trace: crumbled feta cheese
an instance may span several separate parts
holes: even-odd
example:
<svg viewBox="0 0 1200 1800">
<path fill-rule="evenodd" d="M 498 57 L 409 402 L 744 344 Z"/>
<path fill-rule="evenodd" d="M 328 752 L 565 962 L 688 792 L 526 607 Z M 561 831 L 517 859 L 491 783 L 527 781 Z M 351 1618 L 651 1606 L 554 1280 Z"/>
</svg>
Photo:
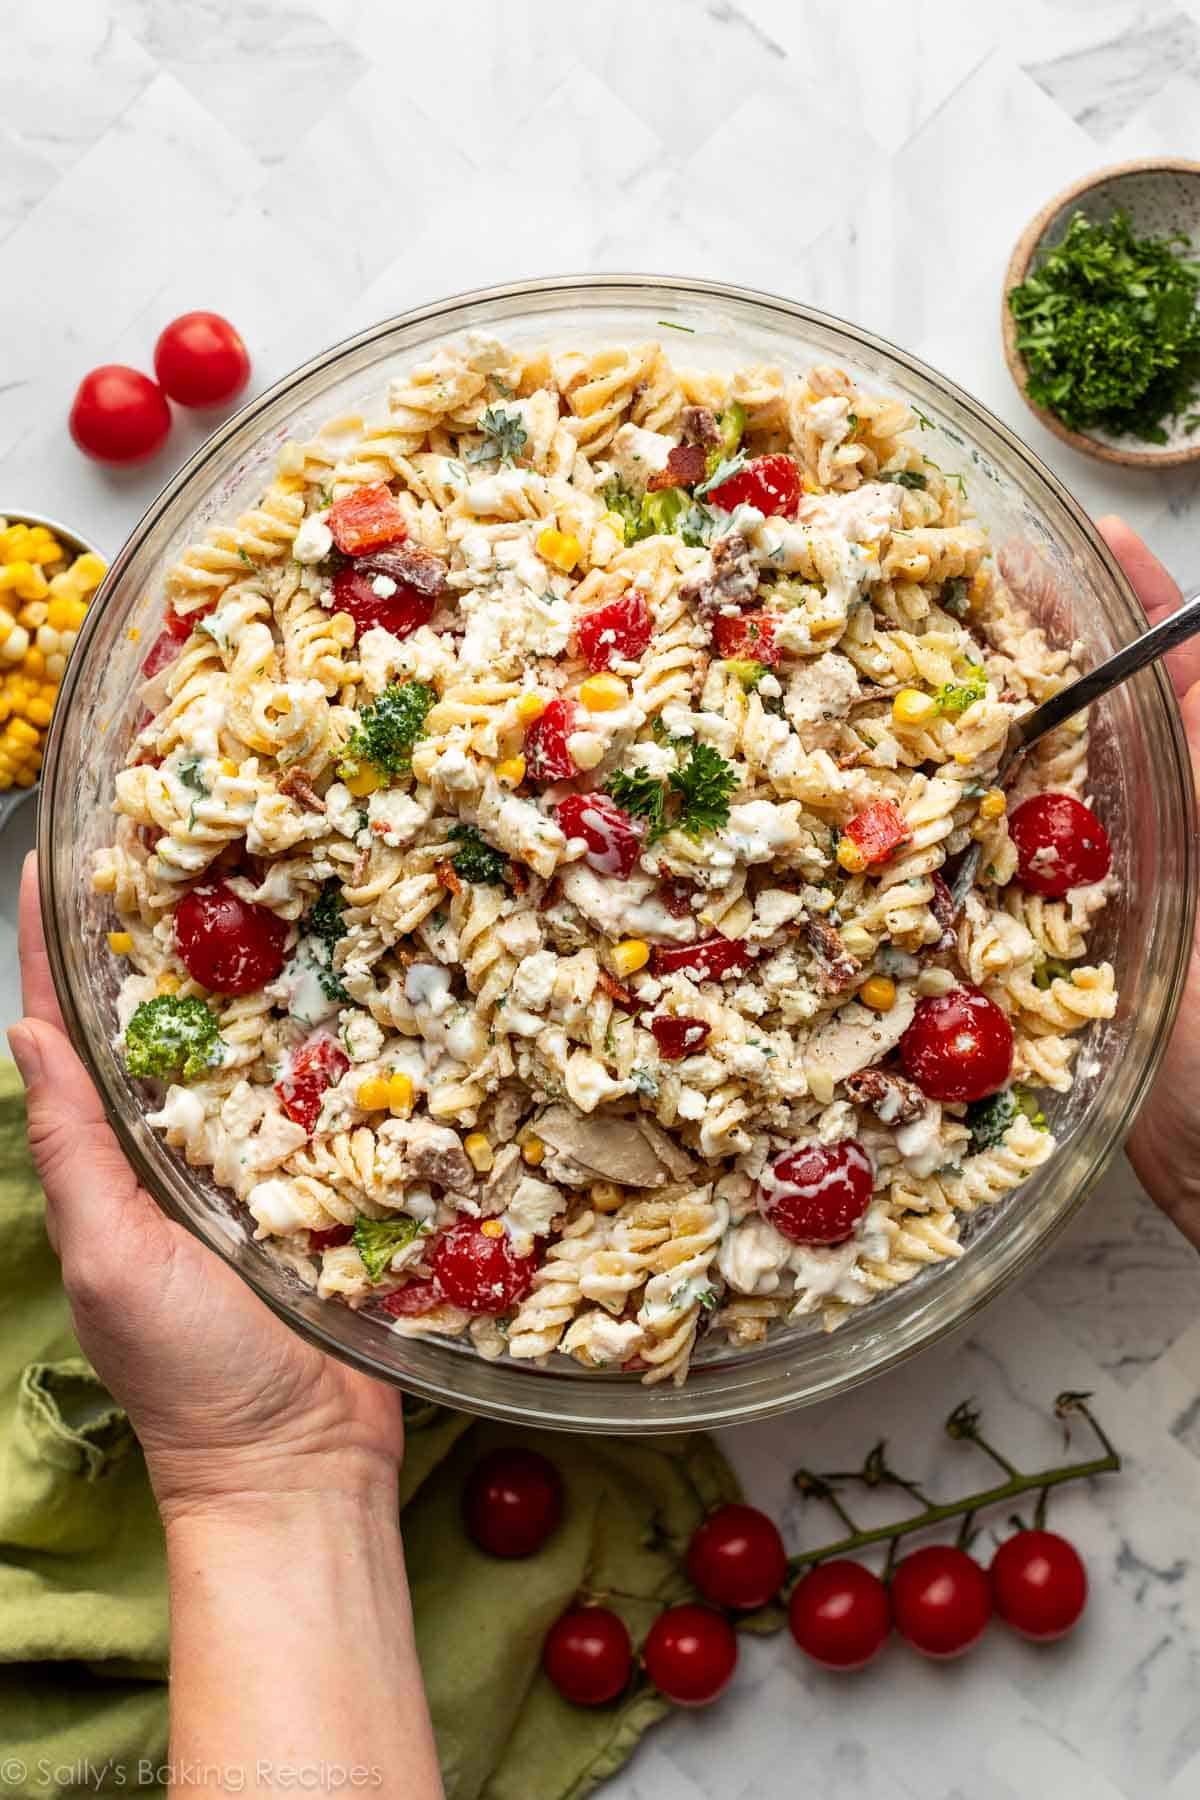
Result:
<svg viewBox="0 0 1200 1800">
<path fill-rule="evenodd" d="M 309 565 L 321 562 L 331 553 L 333 546 L 332 533 L 328 525 L 328 510 L 323 510 L 308 515 L 302 522 L 293 543 L 292 552 L 294 559 L 301 564 Z"/>
</svg>

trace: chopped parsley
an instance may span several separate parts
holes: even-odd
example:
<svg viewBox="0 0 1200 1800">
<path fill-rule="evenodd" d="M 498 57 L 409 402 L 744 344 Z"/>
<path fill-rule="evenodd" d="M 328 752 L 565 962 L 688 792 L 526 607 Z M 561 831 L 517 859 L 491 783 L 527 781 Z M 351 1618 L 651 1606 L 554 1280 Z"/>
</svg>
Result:
<svg viewBox="0 0 1200 1800">
<path fill-rule="evenodd" d="M 1018 1116 L 1025 1115 L 1038 1130 L 1048 1131 L 1048 1124 L 1035 1095 L 1022 1086 L 1015 1085 L 968 1106 L 966 1118 L 971 1134 L 971 1149 L 976 1152 L 991 1148 L 1000 1142 Z"/>
<path fill-rule="evenodd" d="M 1033 976 L 1034 984 L 1042 991 L 1048 991 L 1055 980 L 1061 979 L 1070 981 L 1072 972 L 1069 964 L 1057 958 L 1045 956 L 1036 967 Z"/>
<path fill-rule="evenodd" d="M 964 618 L 969 608 L 968 595 L 969 582 L 964 576 L 950 579 L 946 584 L 941 599 L 942 608 L 956 618 Z"/>
<path fill-rule="evenodd" d="M 501 408 L 492 407 L 486 410 L 479 422 L 479 428 L 483 436 L 483 443 L 467 452 L 466 461 L 475 464 L 493 462 L 512 465 L 524 447 L 528 436 L 520 415 L 506 412 Z"/>
<path fill-rule="evenodd" d="M 406 1216 L 391 1217 L 375 1221 L 359 1214 L 354 1226 L 353 1241 L 372 1283 L 376 1283 L 385 1275 L 396 1252 L 427 1233 L 427 1227 L 419 1220 Z"/>
<path fill-rule="evenodd" d="M 660 319 L 655 322 L 663 327 L 691 334 L 695 334 L 695 328 L 684 325 L 674 321 L 664 319 Z"/>
<path fill-rule="evenodd" d="M 927 478 L 922 472 L 909 469 L 879 472 L 876 478 L 879 482 L 896 484 L 905 488 L 923 490 L 927 488 Z"/>
<path fill-rule="evenodd" d="M 961 682 L 948 682 L 942 685 L 935 696 L 939 709 L 944 715 L 955 716 L 964 712 L 972 705 L 987 696 L 988 688 L 986 674 L 980 669 Z"/>
<path fill-rule="evenodd" d="M 125 1029 L 125 1055 L 130 1074 L 137 1078 L 190 1079 L 221 1063 L 222 1049 L 216 1017 L 201 998 L 167 994 L 139 1003 Z"/>
<path fill-rule="evenodd" d="M 916 419 L 921 430 L 931 430 L 935 428 L 933 421 L 918 408 L 910 403 L 912 411 Z"/>
<path fill-rule="evenodd" d="M 411 772 L 412 748 L 424 732 L 426 718 L 437 697 L 434 689 L 420 682 L 391 683 L 378 698 L 359 713 L 357 726 L 345 748 L 337 771 L 342 778 L 356 775 L 364 761 L 391 780 Z"/>
<path fill-rule="evenodd" d="M 465 880 L 485 885 L 500 885 L 504 881 L 508 858 L 486 841 L 476 827 L 461 823 L 450 828 L 448 836 L 459 844 L 451 860 L 455 873 Z"/>
<path fill-rule="evenodd" d="M 343 916 L 345 905 L 338 883 L 330 882 L 325 886 L 302 923 L 302 931 L 312 942 L 312 958 L 322 992 L 327 999 L 347 1003 L 350 998 L 333 964 L 335 947 L 346 932 Z"/>
<path fill-rule="evenodd" d="M 1026 363 L 1028 395 L 1075 431 L 1099 428 L 1159 444 L 1167 440 L 1166 421 L 1188 410 L 1200 381 L 1200 264 L 1188 257 L 1189 242 L 1181 233 L 1135 238 L 1129 217 L 1120 211 L 1102 223 L 1075 212 L 1060 243 L 1039 257 L 1034 270 L 1007 297 L 1017 331 L 1017 347 Z"/>
<path fill-rule="evenodd" d="M 239 558 L 248 568 L 253 569 L 255 566 L 253 561 L 243 546 L 239 545 L 237 548 L 237 554 Z"/>
</svg>

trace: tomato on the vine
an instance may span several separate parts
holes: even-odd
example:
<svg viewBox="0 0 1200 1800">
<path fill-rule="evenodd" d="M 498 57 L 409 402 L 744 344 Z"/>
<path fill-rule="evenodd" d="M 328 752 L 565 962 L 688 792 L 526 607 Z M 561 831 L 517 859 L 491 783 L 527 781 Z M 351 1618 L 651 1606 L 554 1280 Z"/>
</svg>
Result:
<svg viewBox="0 0 1200 1800">
<path fill-rule="evenodd" d="M 680 1706 L 702 1706 L 717 1698 L 732 1678 L 738 1657 L 736 1634 L 726 1617 L 706 1606 L 686 1603 L 668 1609 L 656 1618 L 643 1644 L 642 1657 L 647 1676 L 660 1693 Z"/>
<path fill-rule="evenodd" d="M 900 1040 L 899 1052 L 906 1073 L 929 1098 L 945 1101 L 975 1101 L 997 1092 L 1008 1081 L 1013 1059 L 1013 1032 L 1007 1016 L 996 1003 L 972 986 L 962 985 L 943 995 L 927 996 L 919 1001 L 912 1020 Z"/>
<path fill-rule="evenodd" d="M 482 1456 L 465 1485 L 463 1504 L 464 1524 L 470 1536 L 486 1553 L 503 1558 L 527 1557 L 540 1549 L 559 1524 L 563 1507 L 563 1485 L 558 1471 L 548 1459 L 536 1451 L 517 1447 L 496 1449 Z"/>
<path fill-rule="evenodd" d="M 622 1619 L 608 1607 L 579 1605 L 561 1616 L 547 1635 L 543 1649 L 543 1665 L 546 1675 L 564 1698 L 577 1705 L 598 1706 L 615 1699 L 627 1685 L 633 1665 L 633 1653 L 629 1633 Z"/>
<path fill-rule="evenodd" d="M 990 1566 L 991 1587 L 996 1613 L 1011 1627 L 1034 1642 L 1049 1642 L 1064 1636 L 1075 1626 L 1087 1605 L 1088 1583 L 1085 1567 L 1075 1547 L 1060 1535 L 1040 1528 L 1018 1531 L 998 1546 Z"/>
<path fill-rule="evenodd" d="M 69 430 L 77 446 L 96 461 L 121 464 L 144 460 L 157 451 L 170 431 L 171 413 L 162 389 L 143 372 L 124 365 L 108 364 L 88 372 L 78 386 L 69 415 Z"/>
<path fill-rule="evenodd" d="M 244 900 L 224 882 L 215 881 L 191 889 L 177 905 L 174 922 L 176 946 L 187 970 L 203 987 L 227 995 L 242 995 L 259 989 L 281 973 L 288 930 L 287 922 L 265 907 Z"/>
<path fill-rule="evenodd" d="M 764 1606 L 774 1597 L 786 1577 L 787 1560 L 782 1538 L 774 1522 L 760 1510 L 744 1504 L 729 1503 L 717 1509 L 702 1522 L 690 1540 L 685 1564 L 690 1581 L 708 1601 L 736 1610 L 750 1610 Z"/>
<path fill-rule="evenodd" d="M 961 1655 L 980 1638 L 992 1614 L 992 1595 L 988 1575 L 974 1559 L 957 1546 L 931 1545 L 910 1553 L 898 1563 L 891 1578 L 890 1597 L 896 1629 L 917 1649 L 931 1658 L 946 1659 Z"/>
<path fill-rule="evenodd" d="M 793 1590 L 789 1602 L 789 1627 L 796 1644 L 811 1658 L 828 1669 L 848 1671 L 864 1668 L 878 1653 L 890 1634 L 892 1621 L 888 1590 L 881 1579 L 861 1564 L 845 1557 L 818 1564 L 804 1575 Z"/>
<path fill-rule="evenodd" d="M 204 408 L 226 404 L 245 386 L 250 374 L 250 359 L 241 336 L 227 319 L 211 311 L 193 311 L 176 318 L 164 328 L 155 346 L 154 362 L 157 379 L 168 396 L 183 406 Z"/>
</svg>

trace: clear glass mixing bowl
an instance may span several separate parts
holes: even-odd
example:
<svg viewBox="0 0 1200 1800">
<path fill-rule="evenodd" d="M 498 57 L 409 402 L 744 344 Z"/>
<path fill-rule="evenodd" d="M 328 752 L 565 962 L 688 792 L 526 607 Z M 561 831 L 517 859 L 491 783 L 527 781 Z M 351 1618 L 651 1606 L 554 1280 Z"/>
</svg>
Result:
<svg viewBox="0 0 1200 1800">
<path fill-rule="evenodd" d="M 1191 783 L 1178 713 L 1161 670 L 1150 670 L 1102 703 L 1095 721 L 1093 782 L 1114 846 L 1117 891 L 1096 933 L 1093 956 L 1113 961 L 1120 981 L 1120 1011 L 1084 1047 L 1073 1092 L 1046 1105 L 1062 1147 L 1018 1192 L 970 1226 L 967 1254 L 854 1313 L 833 1335 L 797 1325 L 750 1352 L 703 1342 L 685 1388 L 645 1387 L 634 1377 L 484 1360 L 462 1344 L 402 1339 L 368 1317 L 319 1300 L 251 1238 L 247 1214 L 202 1171 L 188 1169 L 146 1124 L 141 1101 L 113 1047 L 118 966 L 103 945 L 110 918 L 88 883 L 92 851 L 108 839 L 113 778 L 127 741 L 142 657 L 158 626 L 164 565 L 211 520 L 230 516 L 267 483 L 279 445 L 347 409 L 378 406 L 387 371 L 472 326 L 518 341 L 636 341 L 660 335 L 678 361 L 717 366 L 758 359 L 798 371 L 815 359 L 838 362 L 864 382 L 901 394 L 924 414 L 921 444 L 944 468 L 961 471 L 998 550 L 1038 559 L 1054 595 L 1049 628 L 1058 642 L 1080 639 L 1085 666 L 1139 633 L 1144 621 L 1127 583 L 1083 511 L 1037 458 L 969 396 L 906 354 L 858 329 L 780 298 L 699 281 L 630 277 L 557 278 L 465 295 L 394 318 L 318 356 L 233 417 L 189 461 L 155 501 L 115 560 L 69 664 L 44 764 L 39 822 L 43 907 L 53 973 L 66 1022 L 137 1174 L 163 1207 L 217 1251 L 296 1331 L 352 1364 L 433 1400 L 502 1418 L 579 1431 L 677 1430 L 732 1424 L 826 1398 L 902 1360 L 961 1322 L 1022 1270 L 1074 1213 L 1120 1144 L 1158 1064 L 1178 1003 L 1191 934 L 1196 874 Z"/>
</svg>

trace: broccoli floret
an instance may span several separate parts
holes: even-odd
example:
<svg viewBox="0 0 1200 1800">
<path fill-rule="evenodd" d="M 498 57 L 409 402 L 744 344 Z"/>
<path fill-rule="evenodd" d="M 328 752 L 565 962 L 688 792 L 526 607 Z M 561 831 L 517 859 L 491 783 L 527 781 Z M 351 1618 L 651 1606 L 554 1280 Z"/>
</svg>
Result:
<svg viewBox="0 0 1200 1800">
<path fill-rule="evenodd" d="M 455 872 L 463 879 L 481 884 L 498 885 L 504 881 L 508 858 L 486 841 L 474 826 L 459 824 L 450 829 L 448 836 L 459 844 L 451 860 Z"/>
<path fill-rule="evenodd" d="M 397 1251 L 410 1243 L 427 1229 L 421 1221 L 407 1216 L 392 1217 L 380 1220 L 373 1220 L 361 1215 L 355 1221 L 353 1241 L 370 1279 L 374 1284 L 383 1277 Z"/>
<path fill-rule="evenodd" d="M 625 543 L 632 544 L 654 535 L 677 535 L 692 548 L 705 544 L 707 531 L 712 523 L 712 516 L 708 509 L 696 503 L 684 488 L 672 487 L 645 494 L 640 500 L 614 477 L 603 490 L 605 502 L 609 510 L 622 519 Z"/>
<path fill-rule="evenodd" d="M 1019 1115 L 1027 1116 L 1036 1129 L 1047 1131 L 1048 1124 L 1035 1096 L 1028 1089 L 1015 1085 L 970 1105 L 967 1110 L 967 1123 L 971 1133 L 972 1151 L 986 1150 L 999 1143 Z"/>
<path fill-rule="evenodd" d="M 343 778 L 356 776 L 363 761 L 391 779 L 410 773 L 413 746 L 424 733 L 425 720 L 437 697 L 434 689 L 419 681 L 389 684 L 373 703 L 361 710 L 356 728 L 345 748 L 338 772 Z"/>
<path fill-rule="evenodd" d="M 610 512 L 620 517 L 623 523 L 626 544 L 635 540 L 639 520 L 639 503 L 636 496 L 622 484 L 618 477 L 614 476 L 608 481 L 603 490 L 604 503 Z"/>
<path fill-rule="evenodd" d="M 125 1029 L 126 1063 L 134 1077 L 167 1079 L 178 1075 L 190 1080 L 220 1063 L 222 1055 L 216 1018 L 201 998 L 167 994 L 139 1004 Z"/>
<path fill-rule="evenodd" d="M 726 659 L 726 666 L 747 693 L 753 691 L 767 673 L 767 666 L 756 660 L 745 658 Z"/>
<path fill-rule="evenodd" d="M 717 460 L 732 458 L 740 448 L 746 425 L 746 410 L 740 402 L 734 401 L 719 414 L 718 427 L 721 435 L 720 454 Z M 717 466 L 715 461 L 712 468 Z"/>
<path fill-rule="evenodd" d="M 326 885 L 302 923 L 303 932 L 310 941 L 312 959 L 316 967 L 318 982 L 326 999 L 347 1003 L 350 997 L 334 967 L 333 959 L 336 946 L 345 934 L 343 919 L 345 904 L 340 890 L 335 881 Z"/>
</svg>

